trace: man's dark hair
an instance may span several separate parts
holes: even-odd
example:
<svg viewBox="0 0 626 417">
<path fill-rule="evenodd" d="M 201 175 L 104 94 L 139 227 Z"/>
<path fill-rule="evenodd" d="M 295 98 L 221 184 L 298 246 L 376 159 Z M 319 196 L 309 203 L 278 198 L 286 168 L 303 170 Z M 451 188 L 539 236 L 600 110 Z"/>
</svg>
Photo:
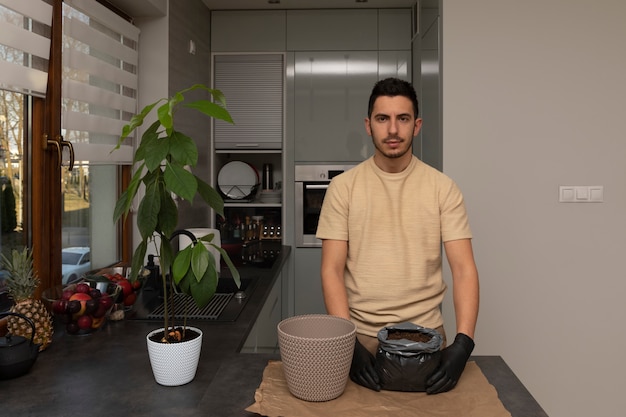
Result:
<svg viewBox="0 0 626 417">
<path fill-rule="evenodd" d="M 411 100 L 414 110 L 414 117 L 418 119 L 419 110 L 417 96 L 414 88 L 409 82 L 396 78 L 387 78 L 376 82 L 369 99 L 368 110 L 368 117 L 371 117 L 373 109 L 374 103 L 379 96 L 388 96 L 392 97 L 397 96 L 404 96 Z"/>
</svg>

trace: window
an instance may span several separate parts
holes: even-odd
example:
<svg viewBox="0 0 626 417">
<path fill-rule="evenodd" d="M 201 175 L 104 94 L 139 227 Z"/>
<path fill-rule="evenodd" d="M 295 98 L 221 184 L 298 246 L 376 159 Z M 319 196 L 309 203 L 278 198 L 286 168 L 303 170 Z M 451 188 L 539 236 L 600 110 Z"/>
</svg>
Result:
<svg viewBox="0 0 626 417">
<path fill-rule="evenodd" d="M 32 181 L 30 170 L 32 163 L 31 140 L 30 136 L 33 130 L 33 101 L 40 100 L 46 95 L 51 32 L 52 6 L 40 0 L 0 0 L 0 249 L 4 255 L 9 255 L 12 249 L 31 244 L 32 228 L 32 199 L 28 198 L 31 191 Z M 0 270 L 0 312 L 11 302 L 2 295 L 4 291 L 3 284 L 4 273 Z"/>
<path fill-rule="evenodd" d="M 113 228 L 112 215 L 117 197 L 130 176 L 132 153 L 132 142 L 125 143 L 119 151 L 112 152 L 121 128 L 135 112 L 138 29 L 93 0 L 67 0 L 63 3 L 46 0 L 0 0 L 0 197 L 5 195 L 0 213 L 1 250 L 6 253 L 13 246 L 31 246 L 41 281 L 40 291 L 61 282 L 62 249 L 72 247 L 85 248 L 87 252 L 83 265 L 93 262 L 94 269 L 120 261 L 122 241 L 128 246 L 131 231 Z M 2 291 L 2 274 L 0 270 L 0 295 Z"/>
<path fill-rule="evenodd" d="M 122 128 L 136 112 L 138 44 L 139 30 L 134 26 L 100 4 L 92 0 L 66 0 L 63 9 L 64 23 L 63 28 L 62 133 L 64 140 L 71 143 L 74 153 L 73 169 L 69 170 L 72 161 L 69 148 L 64 147 L 61 192 L 63 196 L 63 247 L 91 247 L 92 268 L 105 267 L 119 260 L 118 230 L 112 226 L 113 211 L 120 186 L 116 179 L 120 176 L 119 166 L 132 164 L 132 143 L 125 143 L 120 150 L 112 152 Z"/>
</svg>

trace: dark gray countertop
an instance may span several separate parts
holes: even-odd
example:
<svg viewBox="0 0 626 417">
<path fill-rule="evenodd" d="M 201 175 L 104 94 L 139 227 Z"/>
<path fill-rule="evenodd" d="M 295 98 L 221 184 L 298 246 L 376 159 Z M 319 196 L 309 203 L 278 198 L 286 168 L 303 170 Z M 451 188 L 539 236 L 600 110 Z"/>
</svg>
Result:
<svg viewBox="0 0 626 417">
<path fill-rule="evenodd" d="M 241 268 L 242 275 L 253 274 L 259 280 L 253 294 L 235 322 L 194 322 L 204 333 L 201 357 L 195 379 L 189 384 L 178 387 L 162 387 L 155 382 L 146 350 L 146 335 L 161 322 L 141 320 L 126 320 L 108 323 L 104 328 L 90 335 L 80 336 L 67 335 L 60 330 L 56 332 L 54 341 L 47 350 L 41 352 L 30 372 L 22 377 L 0 382 L 0 408 L 5 416 L 88 416 L 92 417 L 117 415 L 140 416 L 253 416 L 244 410 L 254 402 L 254 393 L 261 381 L 263 371 L 269 360 L 279 359 L 278 354 L 250 354 L 238 353 L 290 251 L 287 246 L 272 268 Z M 500 357 L 474 357 L 488 379 L 496 388 L 503 403 L 514 417 L 546 417 L 546 415 Z"/>
</svg>

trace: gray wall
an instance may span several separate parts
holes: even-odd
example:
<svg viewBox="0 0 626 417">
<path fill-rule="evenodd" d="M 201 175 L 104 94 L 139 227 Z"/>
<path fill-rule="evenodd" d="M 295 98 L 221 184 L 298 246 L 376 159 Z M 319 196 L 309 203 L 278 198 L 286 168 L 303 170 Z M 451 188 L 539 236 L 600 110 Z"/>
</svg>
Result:
<svg viewBox="0 0 626 417">
<path fill-rule="evenodd" d="M 465 194 L 474 236 L 474 246 L 481 278 L 481 307 L 475 353 L 501 355 L 551 417 L 622 416 L 626 409 L 623 378 L 626 373 L 626 334 L 624 330 L 626 282 L 623 259 L 626 253 L 626 141 L 624 136 L 626 52 L 626 2 L 604 0 L 593 2 L 566 0 L 507 2 L 496 0 L 443 1 L 443 122 L 444 172 L 456 179 Z M 558 203 L 558 185 L 604 185 L 604 203 Z M 446 322 L 454 322 L 449 300 L 446 306 Z"/>
<path fill-rule="evenodd" d="M 210 59 L 210 11 L 200 0 L 190 1 L 176 2 L 175 7 L 170 7 L 169 20 L 169 77 L 168 82 L 170 95 L 177 91 L 195 84 L 200 83 L 210 86 L 211 82 Z M 177 121 L 182 123 L 178 126 L 184 134 L 195 139 L 198 146 L 198 164 L 193 173 L 210 183 L 210 121 L 193 110 L 181 110 L 177 115 Z M 198 197 L 193 203 L 183 202 L 179 203 L 179 227 L 183 228 L 192 227 L 210 227 L 210 208 Z M 192 99 L 208 99 L 207 95 L 199 91 L 188 98 Z M 195 54 L 189 53 L 190 42 L 195 43 Z"/>
<path fill-rule="evenodd" d="M 167 16 L 156 15 L 138 18 L 134 21 L 141 31 L 140 38 L 138 78 L 139 84 L 138 108 L 140 109 L 149 104 L 163 97 L 168 97 L 169 93 L 167 83 L 169 76 L 168 46 L 169 42 L 169 24 Z M 133 248 L 137 247 L 141 241 L 141 237 L 136 228 L 136 217 L 133 221 L 136 230 L 133 236 Z M 137 130 L 139 137 L 149 124 L 147 123 Z M 142 197 L 144 190 L 139 189 L 136 202 Z M 163 6 L 167 9 L 167 5 Z"/>
</svg>

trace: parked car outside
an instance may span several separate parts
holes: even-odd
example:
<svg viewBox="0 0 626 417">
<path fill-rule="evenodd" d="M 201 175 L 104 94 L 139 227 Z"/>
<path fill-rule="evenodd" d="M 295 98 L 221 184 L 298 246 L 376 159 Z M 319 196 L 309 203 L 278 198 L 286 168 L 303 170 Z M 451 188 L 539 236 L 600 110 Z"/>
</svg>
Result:
<svg viewBox="0 0 626 417">
<path fill-rule="evenodd" d="M 90 247 L 70 247 L 62 249 L 62 284 L 69 284 L 78 280 L 91 270 L 90 251 Z"/>
</svg>

